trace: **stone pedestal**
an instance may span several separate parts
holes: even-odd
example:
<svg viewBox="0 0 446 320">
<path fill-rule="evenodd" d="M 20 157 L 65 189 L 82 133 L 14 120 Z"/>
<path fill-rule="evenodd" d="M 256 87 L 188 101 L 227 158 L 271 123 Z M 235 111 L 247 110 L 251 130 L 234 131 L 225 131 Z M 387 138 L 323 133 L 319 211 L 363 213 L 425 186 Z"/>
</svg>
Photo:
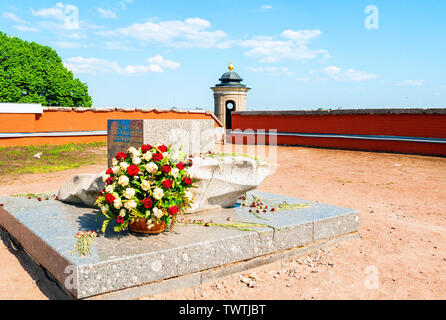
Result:
<svg viewBox="0 0 446 320">
<path fill-rule="evenodd" d="M 210 119 L 196 119 L 192 120 L 180 119 L 146 119 L 142 120 L 108 120 L 107 130 L 108 162 L 110 168 L 112 158 L 120 151 L 125 152 L 131 146 L 138 147 L 144 144 L 150 144 L 161 143 L 166 145 L 170 145 L 177 150 L 181 147 L 184 152 L 191 154 L 205 153 L 209 151 L 214 151 L 215 143 L 214 134 L 215 130 L 214 125 L 214 121 Z"/>
<path fill-rule="evenodd" d="M 246 266 L 244 270 L 259 266 L 260 257 L 267 262 L 270 254 L 283 254 L 292 250 L 312 250 L 359 233 L 359 213 L 355 210 L 257 191 L 249 191 L 246 197 L 258 196 L 270 207 L 285 201 L 289 204 L 309 204 L 307 208 L 269 211 L 258 217 L 249 212 L 249 208 L 238 205 L 234 208 L 209 211 L 202 215 L 189 217 L 222 224 L 238 222 L 263 224 L 250 231 L 215 226 L 185 225 L 177 224 L 171 232 L 167 231 L 155 236 L 143 236 L 126 232 L 116 234 L 109 230 L 91 243 L 91 254 L 83 257 L 72 254 L 76 233 L 83 230 L 100 230 L 103 220 L 97 217 L 98 210 L 66 204 L 56 200 L 40 201 L 23 197 L 4 196 L 0 197 L 0 225 L 27 253 L 51 275 L 70 299 L 100 298 L 129 299 L 153 293 L 160 284 L 174 291 L 180 283 L 171 281 L 186 281 L 185 286 L 199 285 L 214 277 L 222 276 L 236 264 Z"/>
</svg>

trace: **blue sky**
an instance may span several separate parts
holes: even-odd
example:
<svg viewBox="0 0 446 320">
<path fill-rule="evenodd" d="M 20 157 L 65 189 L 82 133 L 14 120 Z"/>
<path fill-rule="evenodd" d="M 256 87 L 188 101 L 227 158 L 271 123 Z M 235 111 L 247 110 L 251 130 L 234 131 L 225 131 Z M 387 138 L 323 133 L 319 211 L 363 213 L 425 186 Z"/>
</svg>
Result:
<svg viewBox="0 0 446 320">
<path fill-rule="evenodd" d="M 210 88 L 227 69 L 230 59 L 246 85 L 252 88 L 248 93 L 247 110 L 283 109 L 417 107 L 446 107 L 446 1 L 433 0 L 379 1 L 306 1 L 249 0 L 241 1 L 148 1 L 144 0 L 64 1 L 3 0 L 0 4 L 0 30 L 8 34 L 53 47 L 76 77 L 88 84 L 94 107 L 114 107 L 201 108 L 213 111 L 213 96 Z"/>
</svg>

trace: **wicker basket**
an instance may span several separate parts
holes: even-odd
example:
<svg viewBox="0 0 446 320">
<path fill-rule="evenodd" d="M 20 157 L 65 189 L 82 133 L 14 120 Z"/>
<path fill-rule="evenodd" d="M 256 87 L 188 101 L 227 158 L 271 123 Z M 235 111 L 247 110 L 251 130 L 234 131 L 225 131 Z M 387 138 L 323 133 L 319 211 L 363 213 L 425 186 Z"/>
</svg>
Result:
<svg viewBox="0 0 446 320">
<path fill-rule="evenodd" d="M 140 219 L 129 224 L 129 227 L 130 231 L 137 233 L 152 234 L 157 234 L 162 232 L 165 230 L 166 226 L 165 222 L 163 221 L 162 220 L 160 224 L 156 223 L 155 222 L 153 227 L 149 229 L 147 226 L 146 219 L 144 218 L 140 218 Z"/>
</svg>

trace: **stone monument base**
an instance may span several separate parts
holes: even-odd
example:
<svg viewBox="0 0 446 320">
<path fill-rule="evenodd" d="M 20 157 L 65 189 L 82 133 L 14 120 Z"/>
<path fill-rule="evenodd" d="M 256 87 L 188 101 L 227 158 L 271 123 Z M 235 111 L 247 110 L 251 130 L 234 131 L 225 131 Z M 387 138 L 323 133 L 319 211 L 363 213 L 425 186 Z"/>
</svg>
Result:
<svg viewBox="0 0 446 320">
<path fill-rule="evenodd" d="M 13 240 L 16 246 L 20 246 L 31 256 L 33 261 L 46 271 L 67 298 L 82 299 L 128 299 L 208 282 L 231 273 L 248 269 L 283 258 L 300 255 L 334 242 L 358 236 L 359 224 L 359 212 L 349 209 L 256 191 L 247 192 L 248 199 L 254 194 L 262 199 L 270 206 L 285 201 L 290 204 L 310 203 L 309 208 L 281 210 L 253 215 L 247 207 L 237 206 L 233 208 L 210 211 L 197 215 L 197 219 L 224 224 L 239 221 L 269 225 L 264 227 L 256 227 L 254 232 L 221 227 L 177 224 L 171 232 L 165 232 L 155 236 L 143 236 L 125 232 L 118 234 L 111 232 L 95 239 L 91 246 L 91 255 L 80 257 L 71 253 L 76 240 L 74 234 L 82 230 L 99 230 L 102 222 L 95 209 L 75 206 L 52 200 L 40 201 L 23 197 L 0 197 L 0 203 L 5 204 L 0 209 L 0 224 Z"/>
</svg>

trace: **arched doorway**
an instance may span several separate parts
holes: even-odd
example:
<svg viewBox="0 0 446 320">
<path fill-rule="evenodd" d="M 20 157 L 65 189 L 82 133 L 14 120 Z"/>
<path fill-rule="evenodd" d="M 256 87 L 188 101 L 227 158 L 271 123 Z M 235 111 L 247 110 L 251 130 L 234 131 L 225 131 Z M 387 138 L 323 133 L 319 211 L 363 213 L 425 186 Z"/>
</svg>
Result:
<svg viewBox="0 0 446 320">
<path fill-rule="evenodd" d="M 235 102 L 231 100 L 227 100 L 225 104 L 225 115 L 226 113 L 225 120 L 225 125 L 226 129 L 232 129 L 232 119 L 231 114 L 235 109 Z"/>
</svg>

